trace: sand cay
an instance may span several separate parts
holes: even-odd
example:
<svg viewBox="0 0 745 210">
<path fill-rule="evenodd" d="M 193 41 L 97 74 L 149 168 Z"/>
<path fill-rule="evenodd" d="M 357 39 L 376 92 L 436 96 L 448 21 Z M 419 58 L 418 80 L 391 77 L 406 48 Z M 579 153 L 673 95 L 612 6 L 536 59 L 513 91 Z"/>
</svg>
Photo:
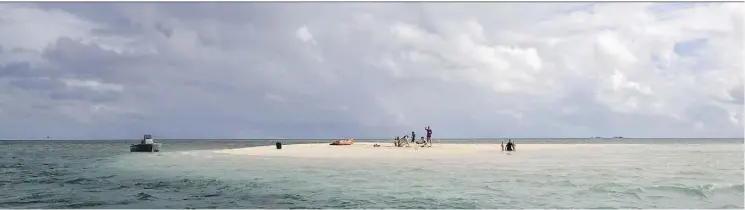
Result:
<svg viewBox="0 0 745 210">
<path fill-rule="evenodd" d="M 441 158 L 469 158 L 483 156 L 488 156 L 492 157 L 496 154 L 517 154 L 534 153 L 540 151 L 550 151 L 559 152 L 559 150 L 564 150 L 568 152 L 607 146 L 607 145 L 598 144 L 517 144 L 516 151 L 509 152 L 501 150 L 500 144 L 456 144 L 452 143 L 442 144 L 435 143 L 433 147 L 422 147 L 417 145 L 413 145 L 409 147 L 394 147 L 392 143 L 388 142 L 358 142 L 352 145 L 342 146 L 334 146 L 327 143 L 309 144 L 299 144 L 283 145 L 282 150 L 277 150 L 275 145 L 234 149 L 222 150 L 217 152 L 238 155 L 268 156 L 283 157 L 314 158 L 401 158 L 409 159 L 416 158 L 432 159 Z M 381 147 L 374 147 L 374 144 L 379 144 Z"/>
</svg>

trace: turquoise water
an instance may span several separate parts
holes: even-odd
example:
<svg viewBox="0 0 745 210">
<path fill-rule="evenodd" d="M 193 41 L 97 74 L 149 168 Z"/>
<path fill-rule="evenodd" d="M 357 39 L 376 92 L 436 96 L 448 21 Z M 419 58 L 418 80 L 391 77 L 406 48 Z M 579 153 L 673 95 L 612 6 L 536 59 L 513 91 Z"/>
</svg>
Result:
<svg viewBox="0 0 745 210">
<path fill-rule="evenodd" d="M 567 139 L 558 140 L 536 139 L 519 139 L 520 144 L 557 143 L 589 143 L 610 145 L 579 151 L 556 150 L 515 152 L 510 155 L 496 151 L 493 158 L 431 160 L 371 159 L 348 161 L 340 159 L 245 156 L 216 153 L 217 150 L 274 144 L 273 141 L 254 140 L 204 141 L 164 141 L 164 153 L 128 153 L 128 145 L 137 141 L 0 141 L 0 171 L 1 175 L 0 208 L 739 208 L 743 208 L 743 140 L 706 139 L 639 139 L 601 140 Z M 447 140 L 456 143 L 498 143 L 502 140 Z M 318 142 L 329 142 L 325 140 L 282 140 L 287 144 Z"/>
</svg>

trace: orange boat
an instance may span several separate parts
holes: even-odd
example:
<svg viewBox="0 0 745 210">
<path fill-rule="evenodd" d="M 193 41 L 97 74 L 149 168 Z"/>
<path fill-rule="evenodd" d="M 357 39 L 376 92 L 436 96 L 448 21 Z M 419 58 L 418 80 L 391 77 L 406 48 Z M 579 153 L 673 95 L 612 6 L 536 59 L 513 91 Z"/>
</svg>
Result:
<svg viewBox="0 0 745 210">
<path fill-rule="evenodd" d="M 330 145 L 352 145 L 354 143 L 354 139 L 352 137 L 351 139 L 343 140 L 338 140 L 331 143 Z"/>
</svg>

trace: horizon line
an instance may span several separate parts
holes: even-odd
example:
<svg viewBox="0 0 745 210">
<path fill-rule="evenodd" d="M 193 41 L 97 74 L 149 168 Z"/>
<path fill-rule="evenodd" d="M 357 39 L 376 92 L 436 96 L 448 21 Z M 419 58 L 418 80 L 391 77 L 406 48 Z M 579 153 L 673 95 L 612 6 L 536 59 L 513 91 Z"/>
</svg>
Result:
<svg viewBox="0 0 745 210">
<path fill-rule="evenodd" d="M 635 140 L 648 139 L 652 140 L 653 139 L 741 139 L 745 140 L 745 137 L 624 137 L 620 138 L 610 137 L 602 137 L 598 138 L 590 137 L 583 137 L 579 138 L 575 137 L 491 137 L 469 138 L 461 137 L 463 138 L 432 138 L 438 140 L 496 140 L 500 139 L 547 140 L 564 140 L 568 139 L 577 140 L 581 139 L 586 140 L 617 140 L 630 139 Z M 174 141 L 203 140 L 211 141 L 222 140 L 329 140 L 344 139 L 342 138 L 156 138 L 157 140 Z M 118 138 L 116 139 L 0 139 L 0 141 L 105 141 L 138 140 L 141 138 L 131 138 L 127 139 L 123 138 Z M 353 138 L 356 140 L 389 140 L 389 138 Z"/>
</svg>

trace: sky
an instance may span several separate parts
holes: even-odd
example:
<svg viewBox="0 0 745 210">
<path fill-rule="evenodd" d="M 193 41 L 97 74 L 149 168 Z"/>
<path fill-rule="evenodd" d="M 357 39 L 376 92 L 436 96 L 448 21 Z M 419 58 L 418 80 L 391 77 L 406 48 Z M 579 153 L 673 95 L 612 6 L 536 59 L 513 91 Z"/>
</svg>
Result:
<svg viewBox="0 0 745 210">
<path fill-rule="evenodd" d="M 391 138 L 415 131 L 423 135 L 425 126 L 432 126 L 434 138 L 521 137 L 588 137 L 595 136 L 654 137 L 743 137 L 743 3 L 309 3 L 1 3 L 0 8 L 0 139 L 96 139 L 139 138 L 147 132 L 158 138 Z"/>
</svg>

